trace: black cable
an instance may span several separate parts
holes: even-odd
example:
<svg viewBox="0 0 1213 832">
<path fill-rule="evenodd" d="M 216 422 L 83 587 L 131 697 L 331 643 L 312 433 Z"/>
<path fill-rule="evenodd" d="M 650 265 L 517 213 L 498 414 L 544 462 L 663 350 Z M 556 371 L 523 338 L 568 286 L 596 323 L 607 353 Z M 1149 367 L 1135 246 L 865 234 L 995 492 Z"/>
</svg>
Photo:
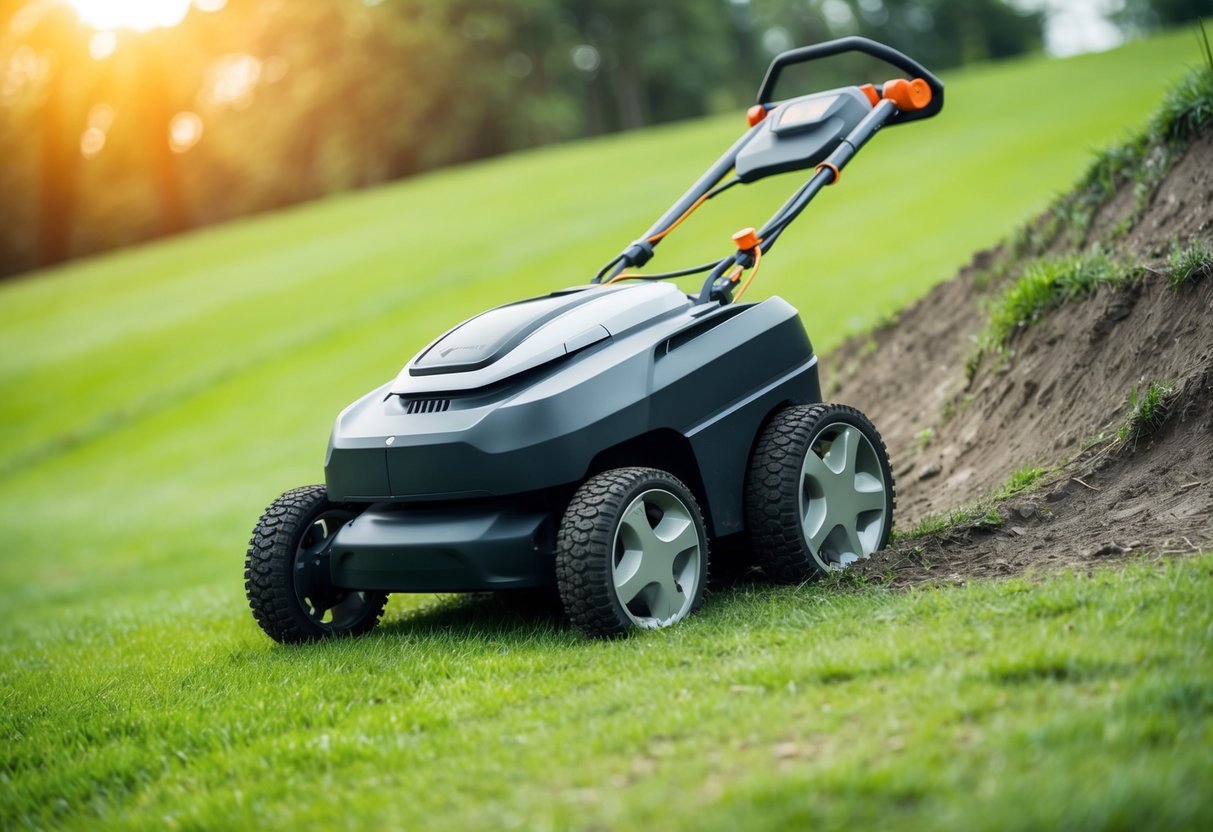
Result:
<svg viewBox="0 0 1213 832">
<path fill-rule="evenodd" d="M 599 283 L 606 274 L 609 271 L 621 261 L 624 259 L 624 254 L 619 254 L 602 267 L 590 283 Z"/>
<path fill-rule="evenodd" d="M 642 275 L 638 274 L 628 279 L 635 279 L 654 280 L 679 277 L 705 272 L 714 268 L 722 261 L 718 260 L 696 266 L 668 272 L 648 274 Z"/>
<path fill-rule="evenodd" d="M 741 180 L 734 176 L 733 178 L 718 186 L 707 193 L 705 200 L 709 200 L 732 187 L 738 184 L 741 184 Z"/>
<path fill-rule="evenodd" d="M 703 265 L 680 270 L 650 275 L 637 276 L 638 279 L 661 279 L 673 277 L 679 277 L 706 271 L 716 266 L 720 261 L 713 261 Z M 591 282 L 599 283 L 608 272 L 622 261 L 626 261 L 626 254 L 622 252 L 602 267 Z M 735 175 L 733 178 L 709 191 L 704 197 L 705 201 L 711 199 L 732 187 L 742 182 Z"/>
</svg>

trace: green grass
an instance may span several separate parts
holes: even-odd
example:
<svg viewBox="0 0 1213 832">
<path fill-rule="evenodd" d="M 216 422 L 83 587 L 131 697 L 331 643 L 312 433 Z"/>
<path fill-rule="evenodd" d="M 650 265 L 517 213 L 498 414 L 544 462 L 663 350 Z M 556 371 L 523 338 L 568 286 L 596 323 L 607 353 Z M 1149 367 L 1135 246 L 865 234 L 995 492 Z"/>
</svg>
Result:
<svg viewBox="0 0 1213 832">
<path fill-rule="evenodd" d="M 1114 259 L 1097 245 L 1090 253 L 1084 255 L 1033 260 L 1023 267 L 1020 275 L 986 302 L 988 319 L 965 363 L 966 382 L 972 383 L 984 356 L 992 353 L 1007 358 L 1007 349 L 1015 334 L 1037 323 L 1051 310 L 1063 304 L 1091 297 L 1100 285 L 1117 286 L 1142 277 L 1144 269 Z"/>
<path fill-rule="evenodd" d="M 988 327 L 981 340 L 993 346 L 1004 346 L 1015 333 L 1038 322 L 1047 311 L 1066 302 L 1090 297 L 1101 284 L 1116 285 L 1131 279 L 1137 274 L 1136 269 L 1116 262 L 1102 250 L 1087 255 L 1036 261 L 1025 269 L 1023 275 L 994 299 L 990 309 Z"/>
<path fill-rule="evenodd" d="M 925 516 L 908 530 L 895 532 L 895 539 L 910 540 L 944 533 L 962 526 L 998 527 L 1004 523 L 1004 518 L 997 508 L 999 504 L 1021 493 L 1034 490 L 1048 473 L 1047 469 L 1036 466 L 1026 466 L 1013 472 L 1006 483 L 996 491 L 945 513 Z"/>
<path fill-rule="evenodd" d="M 1118 429 L 1116 435 L 1119 443 L 1134 443 L 1157 432 L 1170 413 L 1176 392 L 1175 384 L 1170 381 L 1150 382 L 1144 393 L 1139 393 L 1138 387 L 1134 385 L 1127 397 L 1128 414 L 1124 422 Z"/>
<path fill-rule="evenodd" d="M 643 229 L 740 131 L 740 115 L 500 159 L 76 263 L 0 287 L 0 611 L 9 627 L 0 647 L 0 826 L 277 827 L 626 827 L 652 822 L 691 828 L 850 824 L 954 827 L 1172 824 L 1206 816 L 1208 709 L 1209 561 L 1041 584 L 1018 582 L 896 597 L 878 591 L 744 590 L 719 596 L 688 626 L 615 644 L 587 643 L 545 619 L 519 619 L 491 604 L 393 597 L 384 631 L 366 640 L 292 649 L 274 647 L 256 628 L 241 596 L 242 557 L 252 522 L 278 492 L 319 479 L 331 419 L 446 327 L 493 304 L 581 281 Z M 1187 32 L 1063 62 L 1025 60 L 948 75 L 948 105 L 940 119 L 883 132 L 782 241 L 750 295 L 781 294 L 800 307 L 819 349 L 886 316 L 1050 201 L 1081 169 L 1091 150 L 1144 119 L 1193 51 Z M 670 238 L 655 266 L 682 265 L 731 249 L 730 232 L 768 217 L 796 182 L 786 178 L 728 192 Z"/>
<path fill-rule="evenodd" d="M 1213 275 L 1213 247 L 1206 241 L 1197 239 L 1192 241 L 1187 247 L 1173 246 L 1168 263 L 1170 270 L 1168 281 L 1172 288 L 1177 290 L 1186 285 L 1194 284 Z"/>
<path fill-rule="evenodd" d="M 744 588 L 717 596 L 683 627 L 621 642 L 591 642 L 486 600 L 396 612 L 383 630 L 364 640 L 276 650 L 230 612 L 234 594 L 192 590 L 134 610 L 91 609 L 56 623 L 14 621 L 0 652 L 5 694 L 0 751 L 0 821 L 5 827 L 342 828 L 709 829 L 872 828 L 912 830 L 1200 828 L 1212 821 L 1213 668 L 1208 627 L 1213 617 L 1213 557 L 1198 559 L 1139 563 L 1124 570 L 913 591 Z"/>
<path fill-rule="evenodd" d="M 1000 491 L 995 496 L 996 500 L 1005 499 L 1033 488 L 1048 473 L 1046 469 L 1038 466 L 1027 466 L 1014 472 Z"/>
</svg>

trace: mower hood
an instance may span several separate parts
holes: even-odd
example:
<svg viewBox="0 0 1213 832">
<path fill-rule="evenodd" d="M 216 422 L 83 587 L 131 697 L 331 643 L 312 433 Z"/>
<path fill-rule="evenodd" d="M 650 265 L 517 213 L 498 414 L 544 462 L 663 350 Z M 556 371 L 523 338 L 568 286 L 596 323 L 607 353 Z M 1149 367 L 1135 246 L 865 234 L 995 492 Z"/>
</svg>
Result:
<svg viewBox="0 0 1213 832">
<path fill-rule="evenodd" d="M 654 283 L 579 287 L 491 309 L 456 326 L 428 345 L 407 364 L 391 385 L 391 394 L 406 395 L 479 389 L 572 354 L 691 305 L 690 299 L 671 283 Z"/>
</svg>

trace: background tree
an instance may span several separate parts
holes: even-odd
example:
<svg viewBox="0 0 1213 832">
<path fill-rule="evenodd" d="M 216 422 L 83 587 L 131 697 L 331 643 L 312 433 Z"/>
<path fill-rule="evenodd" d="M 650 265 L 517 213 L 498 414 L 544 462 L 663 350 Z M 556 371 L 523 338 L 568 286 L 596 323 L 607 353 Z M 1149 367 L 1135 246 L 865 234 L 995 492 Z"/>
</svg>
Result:
<svg viewBox="0 0 1213 832">
<path fill-rule="evenodd" d="M 469 0 L 196 0 L 180 25 L 146 31 L 97 32 L 78 21 L 65 0 L 27 0 L 0 6 L 0 264 L 0 276 L 197 226 L 517 149 L 710 113 L 747 104 L 771 55 L 785 48 L 854 32 L 885 41 L 937 68 L 1012 55 L 1040 47 L 1042 17 L 997 0 L 950 3 L 943 0 Z M 814 67 L 814 83 L 841 82 L 842 76 Z M 862 75 L 881 80 L 890 70 L 864 67 Z"/>
</svg>

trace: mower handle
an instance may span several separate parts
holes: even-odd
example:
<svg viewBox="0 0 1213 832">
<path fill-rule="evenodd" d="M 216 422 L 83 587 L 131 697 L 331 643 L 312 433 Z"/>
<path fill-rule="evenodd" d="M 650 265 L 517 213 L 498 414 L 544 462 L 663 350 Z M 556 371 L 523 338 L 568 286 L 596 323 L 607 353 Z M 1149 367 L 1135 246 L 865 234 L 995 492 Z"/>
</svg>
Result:
<svg viewBox="0 0 1213 832">
<path fill-rule="evenodd" d="M 922 78 L 931 89 L 931 100 L 923 109 L 896 113 L 887 122 L 891 125 L 931 117 L 937 114 L 943 107 L 943 84 L 936 76 L 919 63 L 896 49 L 864 37 L 850 36 L 783 52 L 775 57 L 769 67 L 758 92 L 757 102 L 761 105 L 769 104 L 780 74 L 785 67 L 808 62 L 848 52 L 860 52 L 876 58 L 909 74 L 911 79 Z"/>
</svg>

